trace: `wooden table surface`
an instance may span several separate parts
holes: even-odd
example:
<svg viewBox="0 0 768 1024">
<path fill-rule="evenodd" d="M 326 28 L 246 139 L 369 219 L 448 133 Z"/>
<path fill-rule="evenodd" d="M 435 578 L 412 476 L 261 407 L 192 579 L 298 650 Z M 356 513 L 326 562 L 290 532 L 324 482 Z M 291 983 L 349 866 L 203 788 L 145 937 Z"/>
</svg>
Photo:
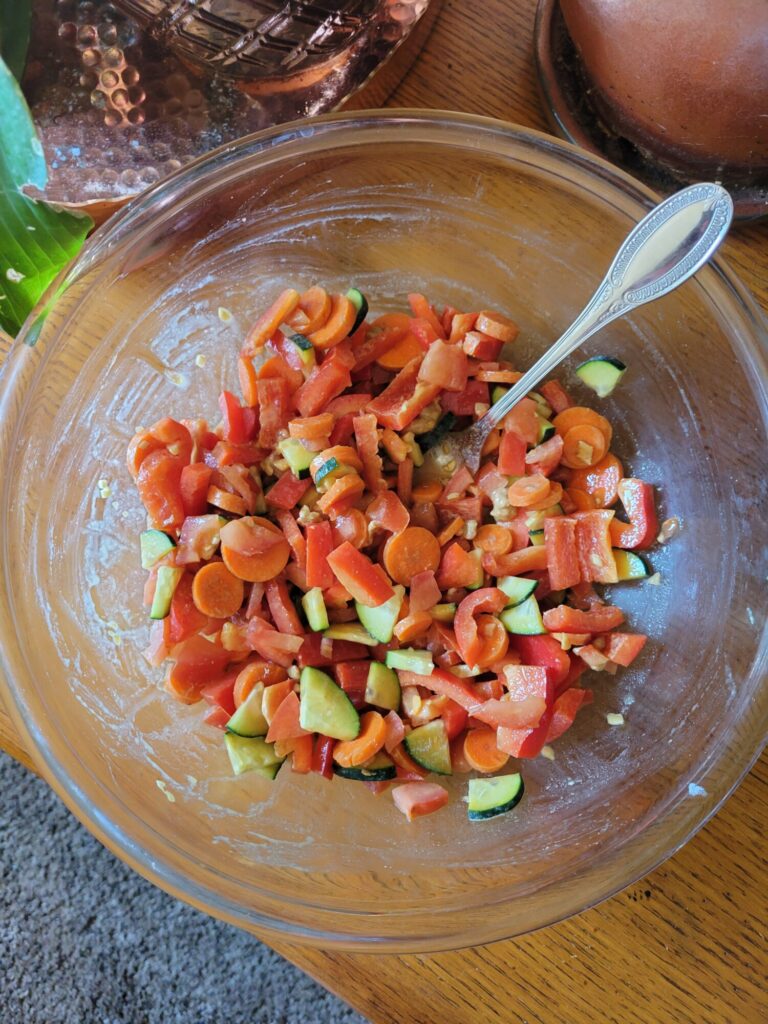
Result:
<svg viewBox="0 0 768 1024">
<path fill-rule="evenodd" d="M 754 1024 L 768 1020 L 766 933 L 768 917 L 768 867 L 764 837 L 768 808 L 768 756 L 764 756 L 721 812 L 684 849 L 646 879 L 585 914 L 521 939 L 452 953 L 399 956 L 331 953 L 270 940 L 272 946 L 378 1024 L 695 1024 Z M 546 123 L 537 95 L 532 54 L 532 35 L 535 0 L 447 0 L 422 55 L 391 99 L 389 105 L 454 109 L 490 115 L 546 130 Z M 768 224 L 736 229 L 724 254 L 768 310 Z M 33 767 L 7 716 L 0 710 L 0 746 L 27 765 Z"/>
</svg>

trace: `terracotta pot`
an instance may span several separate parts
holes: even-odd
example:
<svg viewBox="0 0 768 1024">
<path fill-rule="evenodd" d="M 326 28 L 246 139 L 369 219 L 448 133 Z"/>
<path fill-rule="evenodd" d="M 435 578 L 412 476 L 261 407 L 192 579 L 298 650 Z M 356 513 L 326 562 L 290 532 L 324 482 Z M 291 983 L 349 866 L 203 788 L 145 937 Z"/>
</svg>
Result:
<svg viewBox="0 0 768 1024">
<path fill-rule="evenodd" d="M 608 125 L 651 156 L 689 174 L 728 175 L 732 180 L 755 181 L 768 175 L 768 1 L 759 0 L 560 0 L 561 9 L 569 32 L 595 89 L 594 97 Z"/>
</svg>

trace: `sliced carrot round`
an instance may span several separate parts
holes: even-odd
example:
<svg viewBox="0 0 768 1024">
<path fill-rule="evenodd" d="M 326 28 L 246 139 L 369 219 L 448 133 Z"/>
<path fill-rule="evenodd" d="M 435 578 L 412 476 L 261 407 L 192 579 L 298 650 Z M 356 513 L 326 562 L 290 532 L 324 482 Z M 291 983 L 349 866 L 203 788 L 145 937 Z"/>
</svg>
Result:
<svg viewBox="0 0 768 1024">
<path fill-rule="evenodd" d="M 509 634 L 499 619 L 492 615 L 478 615 L 476 620 L 478 635 L 482 642 L 481 652 L 478 656 L 477 663 L 480 667 L 488 667 L 501 660 L 507 653 L 509 642 Z"/>
<path fill-rule="evenodd" d="M 261 517 L 244 517 L 226 524 L 221 530 L 221 553 L 224 563 L 234 575 L 245 581 L 254 582 L 264 582 L 277 576 L 285 567 L 291 552 L 290 546 L 280 529 L 268 520 Z"/>
<path fill-rule="evenodd" d="M 604 435 L 597 427 L 587 424 L 578 424 L 567 431 L 563 438 L 563 453 L 560 461 L 566 466 L 573 469 L 590 467 L 601 461 L 607 450 L 607 443 Z"/>
<path fill-rule="evenodd" d="M 468 763 L 474 770 L 488 774 L 500 771 L 506 764 L 509 759 L 509 755 L 499 750 L 496 741 L 496 731 L 488 727 L 482 727 L 468 730 L 464 740 L 463 751 L 464 757 Z"/>
<path fill-rule="evenodd" d="M 215 486 L 211 486 L 208 490 L 206 497 L 207 502 L 221 509 L 234 515 L 243 516 L 248 512 L 247 505 L 243 498 Z"/>
<path fill-rule="evenodd" d="M 549 508 L 560 502 L 563 494 L 563 489 L 561 484 L 556 481 L 550 481 L 550 489 L 548 493 L 538 501 L 527 506 L 527 511 L 536 511 Z"/>
<path fill-rule="evenodd" d="M 509 486 L 507 493 L 509 502 L 513 507 L 528 507 L 546 497 L 551 488 L 549 479 L 541 474 L 537 473 L 529 476 L 522 477 Z"/>
<path fill-rule="evenodd" d="M 299 304 L 300 296 L 296 290 L 288 288 L 283 291 L 269 308 L 255 323 L 248 332 L 241 354 L 247 356 L 252 355 L 266 344 L 267 340 L 275 333 L 282 323 L 286 322 Z"/>
<path fill-rule="evenodd" d="M 240 389 L 245 404 L 252 408 L 258 406 L 258 379 L 256 371 L 251 358 L 247 356 L 240 356 L 238 360 L 238 374 Z"/>
<path fill-rule="evenodd" d="M 354 767 L 365 763 L 383 748 L 387 735 L 387 729 L 383 716 L 375 711 L 369 711 L 361 716 L 360 725 L 360 733 L 356 739 L 338 742 L 334 747 L 333 758 L 341 767 Z"/>
<path fill-rule="evenodd" d="M 603 433 L 606 443 L 606 451 L 610 444 L 612 437 L 612 427 L 608 420 L 589 407 L 572 406 L 555 416 L 552 422 L 557 433 L 564 437 L 567 432 L 575 426 L 584 424 L 595 427 Z"/>
<path fill-rule="evenodd" d="M 349 298 L 341 294 L 337 294 L 332 297 L 330 314 L 324 325 L 320 328 L 307 334 L 308 339 L 315 348 L 322 350 L 328 349 L 337 344 L 349 335 L 357 315 L 357 309 Z"/>
<path fill-rule="evenodd" d="M 287 678 L 284 668 L 271 662 L 256 661 L 248 664 L 240 671 L 235 681 L 233 696 L 236 708 L 240 706 L 258 683 L 262 683 L 266 686 L 282 681 Z"/>
<path fill-rule="evenodd" d="M 365 489 L 365 485 L 362 479 L 358 474 L 353 472 L 334 481 L 329 488 L 317 502 L 317 508 L 332 519 L 336 514 L 346 512 L 363 493 Z"/>
<path fill-rule="evenodd" d="M 334 458 L 341 465 L 347 465 L 361 472 L 363 469 L 363 464 L 354 448 L 346 445 L 336 445 L 329 448 L 324 449 L 316 456 L 312 460 L 310 467 L 310 473 L 314 481 L 322 465 Z"/>
<path fill-rule="evenodd" d="M 317 331 L 325 325 L 331 315 L 331 297 L 323 287 L 316 285 L 303 292 L 299 300 L 298 308 L 288 321 L 289 325 L 295 330 L 307 334 Z"/>
<path fill-rule="evenodd" d="M 371 328 L 399 328 L 407 333 L 391 348 L 378 357 L 376 361 L 381 367 L 392 370 L 399 370 L 406 366 L 411 360 L 424 355 L 424 349 L 416 336 L 410 329 L 410 317 L 403 313 L 389 313 L 379 317 L 371 323 Z"/>
<path fill-rule="evenodd" d="M 243 580 L 234 575 L 223 562 L 211 562 L 200 569 L 194 576 L 192 587 L 193 601 L 199 612 L 212 618 L 228 618 L 236 613 L 241 607 L 244 596 L 244 587 Z"/>
<path fill-rule="evenodd" d="M 592 496 L 586 491 L 573 487 L 567 487 L 565 493 L 575 506 L 575 511 L 589 511 L 595 509 L 596 505 Z"/>
<path fill-rule="evenodd" d="M 519 328 L 511 319 L 503 314 L 493 311 L 481 311 L 477 316 L 475 323 L 475 329 L 480 332 L 505 343 L 513 342 L 519 333 Z"/>
<path fill-rule="evenodd" d="M 409 526 L 400 533 L 392 536 L 387 540 L 383 550 L 384 565 L 391 578 L 404 585 L 408 585 L 413 576 L 421 572 L 437 569 L 440 561 L 441 551 L 436 537 L 424 528 Z"/>
<path fill-rule="evenodd" d="M 504 555 L 512 549 L 513 541 L 510 530 L 500 525 L 494 524 L 485 524 L 478 529 L 473 542 L 474 546 L 485 552 L 495 555 Z"/>
<path fill-rule="evenodd" d="M 615 503 L 618 497 L 618 485 L 624 476 L 624 470 L 621 461 L 613 454 L 609 452 L 598 462 L 591 467 L 575 469 L 570 473 L 568 488 L 569 494 L 574 488 L 591 496 L 593 500 L 589 507 L 609 507 Z"/>
<path fill-rule="evenodd" d="M 432 616 L 426 611 L 420 611 L 408 615 L 404 618 L 400 619 L 394 628 L 394 634 L 398 641 L 402 643 L 406 643 L 426 634 L 432 624 Z"/>
</svg>

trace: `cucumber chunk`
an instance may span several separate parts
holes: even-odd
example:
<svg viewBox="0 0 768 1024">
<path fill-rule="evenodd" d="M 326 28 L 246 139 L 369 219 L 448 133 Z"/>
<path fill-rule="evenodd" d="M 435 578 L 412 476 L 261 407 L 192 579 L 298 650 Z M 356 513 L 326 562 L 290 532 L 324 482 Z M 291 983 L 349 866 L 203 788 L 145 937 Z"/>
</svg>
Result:
<svg viewBox="0 0 768 1024">
<path fill-rule="evenodd" d="M 431 614 L 434 620 L 446 623 L 453 621 L 456 613 L 457 607 L 456 603 L 442 603 L 434 606 L 431 610 Z"/>
<path fill-rule="evenodd" d="M 611 394 L 626 371 L 626 365 L 616 358 L 607 356 L 600 356 L 588 360 L 578 366 L 575 372 L 585 385 L 595 391 L 598 397 L 606 397 Z"/>
<path fill-rule="evenodd" d="M 524 794 L 524 786 L 522 777 L 518 772 L 489 778 L 477 778 L 469 780 L 468 789 L 468 820 L 484 820 L 507 812 L 515 807 Z"/>
<path fill-rule="evenodd" d="M 314 348 L 308 338 L 300 334 L 292 334 L 291 340 L 297 348 L 302 363 L 305 376 L 316 366 L 316 354 Z"/>
<path fill-rule="evenodd" d="M 150 619 L 163 619 L 169 614 L 172 597 L 179 582 L 184 573 L 184 569 L 162 565 L 158 568 L 155 591 L 150 611 Z"/>
<path fill-rule="evenodd" d="M 262 703 L 264 691 L 264 684 L 259 682 L 253 688 L 245 700 L 229 719 L 226 726 L 226 732 L 247 738 L 261 737 L 265 736 L 268 730 L 268 724 L 262 710 Z"/>
<path fill-rule="evenodd" d="M 344 778 L 361 781 L 386 781 L 396 778 L 396 768 L 391 759 L 385 754 L 381 752 L 362 765 L 351 767 L 343 767 L 334 763 L 333 768 L 334 774 Z"/>
<path fill-rule="evenodd" d="M 509 633 L 519 635 L 538 635 L 546 633 L 538 603 L 534 596 L 530 596 L 525 600 L 514 606 L 506 609 L 500 614 L 499 618 Z"/>
<path fill-rule="evenodd" d="M 360 717 L 344 691 L 325 673 L 313 667 L 304 667 L 300 677 L 300 724 L 303 729 L 341 740 L 353 740 L 360 734 Z"/>
<path fill-rule="evenodd" d="M 293 438 L 285 438 L 279 442 L 278 447 L 294 475 L 300 478 L 306 477 L 309 472 L 310 465 L 315 453 L 311 452 L 303 445 L 299 439 Z"/>
<path fill-rule="evenodd" d="M 324 630 L 324 636 L 332 640 L 343 640 L 363 644 L 369 646 L 376 646 L 378 641 L 365 630 L 360 623 L 349 622 L 351 623 L 341 623 L 332 625 Z"/>
<path fill-rule="evenodd" d="M 315 632 L 323 631 L 329 628 L 329 621 L 326 606 L 321 588 L 315 587 L 306 592 L 301 599 L 301 603 L 307 619 L 310 629 Z"/>
<path fill-rule="evenodd" d="M 513 607 L 519 605 L 532 595 L 538 585 L 538 581 L 519 577 L 507 576 L 499 579 L 496 584 L 509 598 L 509 603 L 507 607 Z"/>
<path fill-rule="evenodd" d="M 359 328 L 367 316 L 369 309 L 367 300 L 363 293 L 358 289 L 353 287 L 347 290 L 346 297 L 350 300 L 357 311 L 356 317 L 352 327 L 349 333 L 352 334 Z"/>
<path fill-rule="evenodd" d="M 386 652 L 385 662 L 387 667 L 412 672 L 423 675 L 431 675 L 434 668 L 432 656 L 429 651 L 403 648 L 399 650 Z"/>
<path fill-rule="evenodd" d="M 366 683 L 365 696 L 365 703 L 388 710 L 396 710 L 400 707 L 401 695 L 401 689 L 398 677 L 393 669 L 380 662 L 374 661 L 370 666 Z"/>
<path fill-rule="evenodd" d="M 418 764 L 427 770 L 439 774 L 448 775 L 452 774 L 452 767 L 449 742 L 443 721 L 438 718 L 415 729 L 405 737 L 403 742 L 411 758 Z"/>
<path fill-rule="evenodd" d="M 400 613 L 405 594 L 405 588 L 401 585 L 395 585 L 394 590 L 394 596 L 387 601 L 373 608 L 367 607 L 356 601 L 355 605 L 359 620 L 371 636 L 381 643 L 389 643 L 392 639 L 394 628 Z"/>
<path fill-rule="evenodd" d="M 619 581 L 625 581 L 646 578 L 651 575 L 651 568 L 644 558 L 638 554 L 634 552 L 614 548 L 613 553 L 616 564 Z"/>
<path fill-rule="evenodd" d="M 555 517 L 563 514 L 562 506 L 558 503 L 546 509 L 534 511 L 530 513 L 526 516 L 526 525 L 529 531 L 542 529 L 546 519 Z"/>
<path fill-rule="evenodd" d="M 143 569 L 151 569 L 163 556 L 176 547 L 175 541 L 167 534 L 162 531 L 154 529 L 149 529 L 142 532 L 140 536 L 141 565 Z"/>
<path fill-rule="evenodd" d="M 419 443 L 422 451 L 426 451 L 436 445 L 452 430 L 457 418 L 453 413 L 448 412 L 441 418 L 433 429 L 421 435 L 420 436 Z"/>
<path fill-rule="evenodd" d="M 225 736 L 225 743 L 230 762 L 235 775 L 239 775 L 249 771 L 254 771 L 265 778 L 274 779 L 284 759 L 279 757 L 275 754 L 274 745 L 265 741 L 262 737 L 245 737 L 228 732 Z"/>
<path fill-rule="evenodd" d="M 537 445 L 541 444 L 550 439 L 555 435 L 555 426 L 547 420 L 539 416 L 539 423 L 536 444 Z"/>
<path fill-rule="evenodd" d="M 529 531 L 530 542 L 534 546 L 543 546 L 545 542 L 544 529 L 541 529 Z"/>
</svg>

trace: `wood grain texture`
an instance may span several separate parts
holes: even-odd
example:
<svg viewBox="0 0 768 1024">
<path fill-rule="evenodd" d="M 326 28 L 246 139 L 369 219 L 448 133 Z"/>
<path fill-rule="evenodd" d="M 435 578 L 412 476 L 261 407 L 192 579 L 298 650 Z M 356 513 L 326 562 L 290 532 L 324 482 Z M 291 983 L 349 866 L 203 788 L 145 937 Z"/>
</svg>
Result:
<svg viewBox="0 0 768 1024">
<path fill-rule="evenodd" d="M 766 754 L 723 809 L 681 852 L 638 884 L 580 916 L 521 939 L 463 951 L 427 956 L 360 955 L 333 953 L 271 941 L 274 948 L 367 1015 L 376 1024 L 716 1024 L 757 1024 L 768 1019 L 766 998 L 768 894 L 764 834 L 768 811 L 768 758 Z M 390 105 L 455 109 L 498 117 L 546 131 L 546 119 L 538 101 L 532 55 L 533 0 L 446 0 L 432 35 L 416 64 L 390 101 Z M 732 267 L 768 309 L 768 224 L 736 228 L 724 251 Z M 0 746 L 29 765 L 8 717 L 0 707 Z"/>
</svg>

